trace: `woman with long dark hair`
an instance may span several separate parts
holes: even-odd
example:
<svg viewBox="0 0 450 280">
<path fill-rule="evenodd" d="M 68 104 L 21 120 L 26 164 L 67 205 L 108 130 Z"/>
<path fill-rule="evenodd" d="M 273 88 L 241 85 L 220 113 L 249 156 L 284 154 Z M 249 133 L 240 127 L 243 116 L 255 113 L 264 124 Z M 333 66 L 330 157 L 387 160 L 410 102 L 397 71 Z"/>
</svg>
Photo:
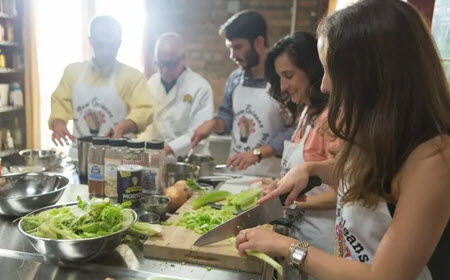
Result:
<svg viewBox="0 0 450 280">
<path fill-rule="evenodd" d="M 320 56 L 325 72 L 322 82 L 322 91 L 330 94 L 329 126 L 333 133 L 344 141 L 336 159 L 317 163 L 307 163 L 294 167 L 278 184 L 277 189 L 261 199 L 261 203 L 280 194 L 289 193 L 286 203 L 291 203 L 305 186 L 310 175 L 320 176 L 325 183 L 338 186 L 338 195 L 336 229 L 336 254 L 342 258 L 332 256 L 304 242 L 276 234 L 261 227 L 243 230 L 237 237 L 236 246 L 241 254 L 250 249 L 287 257 L 302 270 L 318 279 L 433 279 L 450 279 L 449 264 L 450 170 L 450 92 L 439 56 L 428 27 L 415 8 L 399 0 L 364 0 L 326 17 L 318 28 Z"/>
<path fill-rule="evenodd" d="M 333 158 L 333 150 L 336 144 L 328 132 L 327 119 L 328 112 L 326 108 L 328 100 L 328 95 L 321 92 L 320 87 L 323 71 L 318 55 L 316 38 L 308 32 L 296 32 L 279 40 L 267 54 L 265 66 L 265 75 L 271 86 L 269 91 L 272 97 L 278 101 L 285 110 L 289 110 L 291 123 L 298 123 L 297 128 L 290 141 L 285 141 L 281 169 L 281 177 L 297 164 L 312 161 L 321 161 Z M 324 184 L 307 193 L 306 200 L 301 202 L 297 202 L 297 209 L 288 212 L 287 216 L 292 224 L 290 228 L 290 236 L 299 239 L 304 240 L 329 253 L 333 252 L 336 198 L 336 191 L 329 186 Z M 263 179 L 264 194 L 270 192 L 278 181 Z M 285 279 L 294 279 L 299 277 L 295 271 L 290 270 Z"/>
</svg>

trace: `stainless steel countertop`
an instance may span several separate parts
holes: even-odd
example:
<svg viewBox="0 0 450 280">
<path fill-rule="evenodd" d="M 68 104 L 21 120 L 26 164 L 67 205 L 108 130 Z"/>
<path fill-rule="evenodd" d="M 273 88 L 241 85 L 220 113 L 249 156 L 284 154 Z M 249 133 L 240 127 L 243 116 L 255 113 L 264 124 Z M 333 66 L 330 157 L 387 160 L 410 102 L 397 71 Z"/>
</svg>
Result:
<svg viewBox="0 0 450 280">
<path fill-rule="evenodd" d="M 17 223 L 12 223 L 15 218 L 0 216 L 0 280 L 14 280 L 18 279 L 25 280 L 54 280 L 58 279 L 71 280 L 103 279 L 111 277 L 117 280 L 122 279 L 145 279 L 149 277 L 170 277 L 174 279 L 193 279 L 204 280 L 208 279 L 221 280 L 235 279 L 240 280 L 260 279 L 261 275 L 240 272 L 212 267 L 209 271 L 203 266 L 145 258 L 142 249 L 142 242 L 122 243 L 109 255 L 87 263 L 75 263 L 54 264 L 35 251 L 25 236 L 21 234 L 17 228 Z M 66 190 L 57 204 L 61 204 L 74 201 L 78 195 L 85 200 L 89 198 L 87 185 L 72 184 Z M 72 183 L 78 183 L 76 174 L 71 168 L 60 171 L 70 178 Z"/>
</svg>

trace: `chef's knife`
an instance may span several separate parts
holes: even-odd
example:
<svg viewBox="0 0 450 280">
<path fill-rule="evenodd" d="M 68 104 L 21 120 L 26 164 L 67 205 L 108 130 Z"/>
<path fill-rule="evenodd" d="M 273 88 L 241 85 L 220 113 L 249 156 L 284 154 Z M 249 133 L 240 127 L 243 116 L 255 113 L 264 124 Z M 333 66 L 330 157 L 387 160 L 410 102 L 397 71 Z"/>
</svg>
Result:
<svg viewBox="0 0 450 280">
<path fill-rule="evenodd" d="M 241 229 L 249 228 L 268 223 L 279 218 L 283 217 L 283 206 L 288 194 L 273 198 L 248 210 L 241 213 L 235 217 L 219 225 L 201 236 L 194 244 L 196 246 L 202 246 L 217 242 L 237 235 Z M 301 196 L 315 187 L 321 185 L 322 182 L 320 178 L 316 176 L 311 176 L 309 179 L 308 184 L 305 189 L 298 195 Z"/>
</svg>

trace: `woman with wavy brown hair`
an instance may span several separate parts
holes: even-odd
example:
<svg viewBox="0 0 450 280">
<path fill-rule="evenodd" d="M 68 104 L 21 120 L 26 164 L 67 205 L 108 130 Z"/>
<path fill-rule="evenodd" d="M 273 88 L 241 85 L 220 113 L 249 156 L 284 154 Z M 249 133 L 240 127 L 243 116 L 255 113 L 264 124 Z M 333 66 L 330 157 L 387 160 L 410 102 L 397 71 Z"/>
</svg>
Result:
<svg viewBox="0 0 450 280">
<path fill-rule="evenodd" d="M 285 175 L 291 168 L 304 162 L 327 160 L 334 157 L 334 152 L 339 144 L 329 131 L 327 124 L 328 111 L 326 107 L 328 102 L 328 94 L 324 94 L 320 89 L 323 72 L 317 48 L 317 40 L 313 34 L 306 32 L 295 32 L 277 41 L 268 53 L 265 62 L 265 75 L 271 86 L 269 92 L 273 98 L 277 100 L 283 108 L 290 110 L 292 123 L 296 123 L 297 127 L 291 139 L 284 141 L 284 148 L 281 163 L 281 177 Z M 333 253 L 335 212 L 336 204 L 336 191 L 330 186 L 323 184 L 306 193 L 304 201 L 296 202 L 296 209 L 286 211 L 287 224 L 290 224 L 289 235 L 297 239 L 301 239 L 327 252 Z M 264 195 L 276 188 L 278 180 L 262 179 L 262 186 Z M 289 269 L 286 273 L 285 279 L 299 279 L 298 271 Z"/>
<path fill-rule="evenodd" d="M 450 279 L 449 261 L 450 172 L 450 92 L 439 56 L 428 27 L 415 8 L 399 0 L 364 0 L 328 16 L 322 21 L 318 29 L 318 47 L 321 60 L 325 70 L 321 90 L 330 94 L 329 126 L 333 133 L 344 141 L 336 159 L 324 162 L 307 163 L 294 167 L 278 184 L 277 189 L 265 196 L 260 203 L 284 193 L 289 193 L 286 203 L 291 203 L 305 186 L 310 175 L 319 175 L 326 184 L 338 186 L 338 195 L 335 254 L 340 257 L 332 256 L 306 243 L 282 236 L 260 227 L 241 231 L 237 238 L 236 245 L 241 254 L 250 249 L 287 257 L 302 270 L 318 279 Z"/>
</svg>

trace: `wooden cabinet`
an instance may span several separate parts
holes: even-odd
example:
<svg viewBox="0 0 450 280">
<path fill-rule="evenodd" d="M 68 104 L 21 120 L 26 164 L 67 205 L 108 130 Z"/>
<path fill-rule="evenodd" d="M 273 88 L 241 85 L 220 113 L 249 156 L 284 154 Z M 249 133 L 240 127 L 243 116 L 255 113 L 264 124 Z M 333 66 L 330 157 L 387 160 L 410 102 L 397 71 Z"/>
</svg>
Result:
<svg viewBox="0 0 450 280">
<path fill-rule="evenodd" d="M 26 101 L 24 91 L 24 62 L 23 39 L 23 0 L 0 0 L 0 98 L 0 157 L 5 157 L 16 153 L 20 150 L 26 148 L 26 138 L 25 111 L 24 106 Z"/>
</svg>

